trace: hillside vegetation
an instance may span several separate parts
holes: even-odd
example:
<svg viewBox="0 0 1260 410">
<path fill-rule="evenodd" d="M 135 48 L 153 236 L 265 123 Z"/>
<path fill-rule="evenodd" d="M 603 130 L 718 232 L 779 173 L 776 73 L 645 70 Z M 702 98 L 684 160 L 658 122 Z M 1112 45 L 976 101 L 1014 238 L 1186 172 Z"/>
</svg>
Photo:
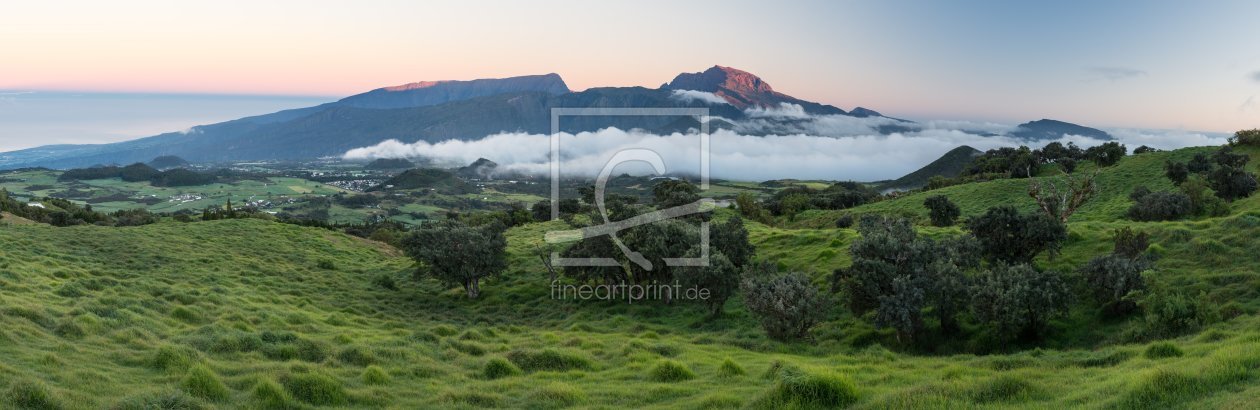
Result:
<svg viewBox="0 0 1260 410">
<path fill-rule="evenodd" d="M 944 344 L 936 355 L 889 350 L 893 336 L 835 308 L 803 341 L 771 341 L 737 296 L 713 319 L 700 304 L 553 301 L 547 271 L 539 257 L 545 232 L 569 228 L 563 221 L 524 224 L 507 230 L 507 272 L 482 284 L 483 296 L 469 300 L 461 289 L 413 277 L 413 261 L 389 246 L 327 230 L 253 219 L 177 223 L 169 220 L 139 227 L 53 226 L 0 220 L 0 407 L 41 409 L 256 408 L 742 408 L 1247 408 L 1260 400 L 1260 259 L 1260 205 L 1256 197 L 1235 201 L 1226 216 L 1166 222 L 1123 221 L 1132 187 L 1172 188 L 1161 176 L 1164 158 L 1186 158 L 1199 149 L 1131 156 L 1099 173 L 1100 194 L 1070 220 L 1068 239 L 1057 258 L 1039 257 L 1038 264 L 1072 275 L 1089 259 L 1111 251 L 1114 229 L 1127 226 L 1149 233 L 1158 266 L 1147 274 L 1152 284 L 1202 295 L 1218 313 L 1216 322 L 1194 333 L 1162 341 L 1132 336 L 1138 321 L 1103 321 L 1092 303 L 1077 304 L 1039 348 L 991 355 L 967 354 L 968 346 Z M 1032 211 L 1027 180 L 999 180 L 948 187 L 839 211 L 807 211 L 785 227 L 746 222 L 759 259 L 774 261 L 786 270 L 808 272 L 819 289 L 828 288 L 831 271 L 850 265 L 849 247 L 858 236 L 854 229 L 833 227 L 839 214 L 889 212 L 926 220 L 923 198 L 944 193 L 969 217 L 994 204 L 1010 203 Z M 919 226 L 919 233 L 930 238 L 957 235 L 960 228 Z M 734 212 L 722 209 L 714 219 L 728 219 Z"/>
</svg>

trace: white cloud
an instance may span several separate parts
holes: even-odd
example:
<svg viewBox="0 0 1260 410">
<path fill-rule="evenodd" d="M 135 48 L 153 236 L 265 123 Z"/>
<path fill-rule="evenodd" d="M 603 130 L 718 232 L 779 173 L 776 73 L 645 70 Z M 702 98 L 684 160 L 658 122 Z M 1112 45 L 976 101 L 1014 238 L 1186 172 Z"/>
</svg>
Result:
<svg viewBox="0 0 1260 410">
<path fill-rule="evenodd" d="M 773 115 L 788 114 L 775 121 L 763 116 L 734 122 L 734 130 L 717 130 L 710 135 L 711 175 L 715 178 L 756 181 L 785 178 L 872 181 L 896 178 L 919 168 L 958 146 L 965 145 L 981 150 L 1029 143 L 1005 136 L 1014 126 L 994 123 L 957 121 L 933 121 L 925 123 L 907 123 L 885 118 L 859 118 L 839 115 L 809 116 L 799 106 L 785 105 L 776 110 L 749 110 Z M 343 156 L 347 159 L 366 160 L 381 158 L 429 158 L 452 166 L 465 165 L 483 156 L 497 162 L 501 169 L 543 175 L 550 175 L 549 154 L 551 136 L 542 134 L 500 133 L 472 141 L 450 140 L 436 143 L 418 142 L 410 144 L 389 140 L 373 146 L 350 150 Z M 632 148 L 647 148 L 661 155 L 670 173 L 699 174 L 699 136 L 693 133 L 659 135 L 637 130 L 626 131 L 609 128 L 597 131 L 561 135 L 562 173 L 568 175 L 595 176 L 617 151 Z M 1117 129 L 1108 131 L 1131 149 L 1144 145 L 1165 149 L 1204 145 L 1219 145 L 1225 143 L 1225 136 L 1186 131 Z M 1106 142 L 1082 136 L 1066 135 L 1056 141 L 1088 147 Z M 619 166 L 617 173 L 648 174 L 651 170 L 645 166 Z M 907 128 L 901 132 L 884 135 L 877 131 L 883 125 L 899 125 Z M 1053 141 L 1037 141 L 1035 149 Z"/>
<path fill-rule="evenodd" d="M 779 107 L 750 107 L 744 111 L 749 117 L 756 118 L 775 118 L 804 119 L 810 116 L 800 104 L 780 103 Z"/>
<path fill-rule="evenodd" d="M 685 102 L 699 101 L 711 105 L 729 104 L 729 102 L 723 98 L 713 93 L 693 90 L 673 90 L 671 94 L 670 98 Z"/>
</svg>

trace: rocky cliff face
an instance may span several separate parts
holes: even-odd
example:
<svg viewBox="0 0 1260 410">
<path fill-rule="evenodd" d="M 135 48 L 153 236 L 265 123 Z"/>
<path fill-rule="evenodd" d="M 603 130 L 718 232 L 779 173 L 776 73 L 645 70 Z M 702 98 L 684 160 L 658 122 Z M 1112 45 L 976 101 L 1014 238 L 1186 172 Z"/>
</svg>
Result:
<svg viewBox="0 0 1260 410">
<path fill-rule="evenodd" d="M 832 106 L 819 104 L 801 100 L 773 90 L 771 86 L 754 74 L 734 68 L 716 65 L 702 72 L 680 74 L 668 83 L 662 85 L 661 89 L 674 90 L 692 90 L 710 92 L 720 96 L 732 105 L 740 109 L 753 107 L 768 108 L 775 108 L 784 103 L 800 105 L 809 112 L 819 114 L 844 114 L 844 111 Z"/>
<path fill-rule="evenodd" d="M 481 79 L 466 81 L 428 81 L 381 88 L 342 99 L 335 105 L 359 108 L 381 109 L 404 108 L 428 106 L 486 96 L 520 92 L 542 92 L 555 95 L 569 93 L 569 89 L 559 75 L 553 74 L 524 76 L 496 79 Z"/>
</svg>

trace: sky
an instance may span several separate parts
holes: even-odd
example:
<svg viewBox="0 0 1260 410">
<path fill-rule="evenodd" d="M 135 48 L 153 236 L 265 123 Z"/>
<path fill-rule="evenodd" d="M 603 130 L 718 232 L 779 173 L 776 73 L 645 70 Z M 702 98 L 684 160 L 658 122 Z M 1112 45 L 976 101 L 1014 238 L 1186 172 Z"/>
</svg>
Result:
<svg viewBox="0 0 1260 410">
<path fill-rule="evenodd" d="M 237 95 L 265 112 L 288 107 L 295 95 L 323 102 L 379 87 L 424 80 L 473 79 L 556 72 L 574 89 L 602 86 L 659 86 L 681 72 L 697 72 L 716 64 L 748 70 L 788 95 L 849 109 L 860 106 L 915 120 L 952 119 L 1017 123 L 1048 117 L 1096 127 L 1179 129 L 1224 132 L 1260 126 L 1260 45 L 1259 2 L 1097 1 L 1024 2 L 974 1 L 510 1 L 221 1 L 187 2 L 125 1 L 10 2 L 0 7 L 0 120 L 8 109 L 10 126 L 0 125 L 0 149 L 71 140 L 103 142 L 151 135 L 158 126 L 181 128 L 239 117 L 241 104 L 192 107 L 155 120 L 122 118 L 108 130 L 90 135 L 11 125 L 26 92 L 207 95 Z M 60 122 L 75 122 L 74 110 L 63 110 Z"/>
</svg>

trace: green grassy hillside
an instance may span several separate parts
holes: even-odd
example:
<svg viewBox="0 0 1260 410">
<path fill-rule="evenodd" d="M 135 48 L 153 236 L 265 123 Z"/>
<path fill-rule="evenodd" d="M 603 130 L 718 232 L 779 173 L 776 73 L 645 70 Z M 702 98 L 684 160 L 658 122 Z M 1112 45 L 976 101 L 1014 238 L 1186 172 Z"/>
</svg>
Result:
<svg viewBox="0 0 1260 410">
<path fill-rule="evenodd" d="M 632 305 L 551 300 L 542 265 L 534 254 L 545 231 L 560 227 L 558 223 L 534 224 L 509 231 L 511 269 L 503 278 L 485 285 L 485 299 L 473 301 L 430 280 L 409 280 L 411 262 L 385 246 L 326 231 L 257 220 L 233 220 L 184 224 L 168 223 L 132 228 L 7 225 L 0 228 L 0 401 L 8 408 L 297 408 L 326 406 L 368 408 L 478 408 L 645 407 L 649 408 L 816 407 L 851 404 L 859 408 L 942 407 L 1243 407 L 1260 399 L 1260 321 L 1246 315 L 1166 346 L 1116 345 L 1097 349 L 1037 350 L 1012 355 L 919 357 L 894 353 L 877 346 L 857 347 L 843 339 L 857 332 L 834 320 L 819 332 L 819 341 L 786 344 L 767 340 L 739 303 L 731 302 L 721 320 L 703 320 L 699 306 Z M 764 254 L 796 269 L 844 264 L 851 231 L 785 230 L 753 225 L 753 235 Z M 1162 266 L 1190 268 L 1195 258 L 1178 259 L 1202 246 L 1223 252 L 1221 259 L 1243 256 L 1256 225 L 1251 214 L 1228 220 L 1233 225 L 1252 223 L 1252 230 L 1223 234 L 1216 223 L 1188 222 L 1166 226 L 1156 241 L 1168 252 Z M 1215 289 L 1227 297 L 1255 299 L 1254 269 L 1185 277 L 1189 285 Z M 1070 245 L 1062 264 L 1103 245 L 1088 233 Z M 1204 230 L 1206 239 L 1170 246 L 1180 230 Z M 1103 229 L 1086 224 L 1085 233 Z"/>
<path fill-rule="evenodd" d="M 831 228 L 839 216 L 845 214 L 888 213 L 911 217 L 921 221 L 927 221 L 927 210 L 922 204 L 927 197 L 943 194 L 960 207 L 964 216 L 980 214 L 990 207 L 1000 205 L 1014 205 L 1028 211 L 1035 210 L 1035 202 L 1028 195 L 1029 179 L 1002 179 L 991 181 L 965 184 L 909 194 L 897 198 L 864 205 L 847 210 L 835 211 L 812 210 L 803 212 L 793 220 L 784 222 L 790 227 Z M 1132 202 L 1128 197 L 1135 187 L 1144 186 L 1156 191 L 1174 189 L 1173 184 L 1164 176 L 1164 165 L 1167 160 L 1186 162 L 1197 153 L 1211 153 L 1216 147 L 1196 147 L 1164 152 L 1158 152 L 1127 156 L 1114 166 L 1102 169 L 1096 180 L 1099 193 L 1074 214 L 1070 222 L 1087 221 L 1107 221 L 1122 219 Z M 1250 154 L 1252 158 L 1250 169 L 1255 169 L 1255 164 L 1260 162 L 1260 149 L 1244 148 L 1236 151 Z M 1057 178 L 1060 172 L 1053 166 L 1045 166 L 1038 178 Z M 1080 176 L 1098 169 L 1091 163 L 1084 163 L 1074 172 Z M 1254 197 L 1242 201 L 1235 209 L 1251 207 L 1258 199 Z"/>
</svg>

